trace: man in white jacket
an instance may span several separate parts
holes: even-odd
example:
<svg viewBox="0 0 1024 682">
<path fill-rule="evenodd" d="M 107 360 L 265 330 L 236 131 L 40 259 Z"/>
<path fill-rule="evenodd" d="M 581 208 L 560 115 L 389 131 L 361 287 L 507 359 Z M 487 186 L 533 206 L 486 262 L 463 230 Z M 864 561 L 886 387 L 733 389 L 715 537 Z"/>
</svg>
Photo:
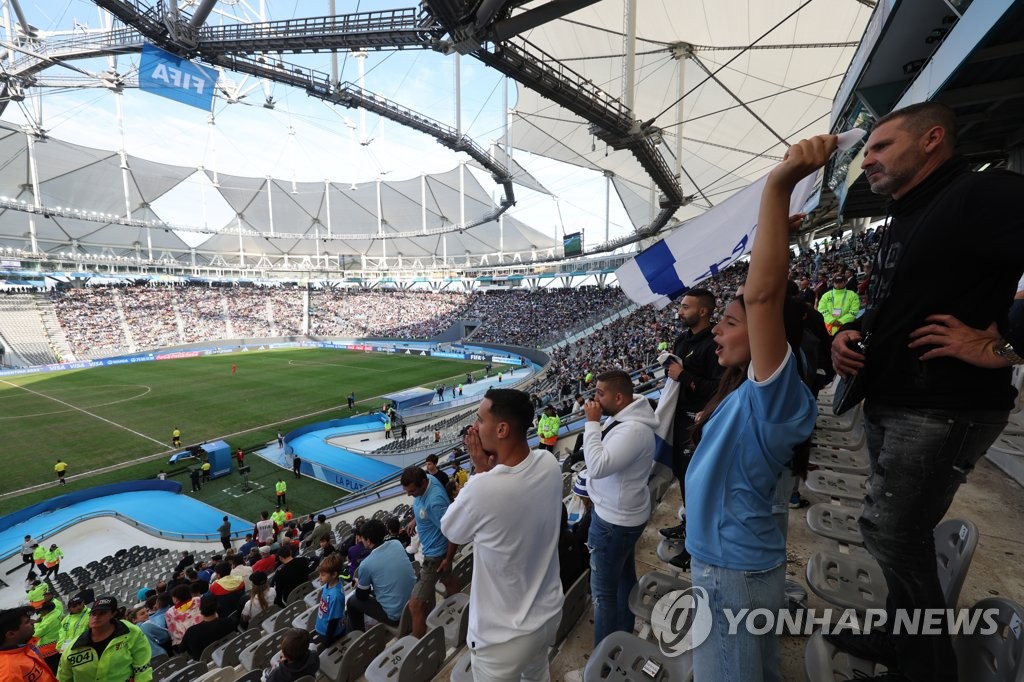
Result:
<svg viewBox="0 0 1024 682">
<path fill-rule="evenodd" d="M 627 603 L 630 592 L 637 581 L 635 567 L 635 546 L 650 518 L 650 498 L 647 485 L 655 451 L 655 415 L 646 398 L 633 394 L 633 384 L 627 372 L 614 370 L 598 375 L 595 396 L 584 405 L 586 419 L 583 447 L 588 474 L 588 491 L 594 508 L 588 538 L 590 550 L 591 584 L 595 622 L 595 647 L 609 634 L 615 631 L 633 632 L 634 619 Z M 610 415 L 602 430 L 601 415 Z"/>
</svg>

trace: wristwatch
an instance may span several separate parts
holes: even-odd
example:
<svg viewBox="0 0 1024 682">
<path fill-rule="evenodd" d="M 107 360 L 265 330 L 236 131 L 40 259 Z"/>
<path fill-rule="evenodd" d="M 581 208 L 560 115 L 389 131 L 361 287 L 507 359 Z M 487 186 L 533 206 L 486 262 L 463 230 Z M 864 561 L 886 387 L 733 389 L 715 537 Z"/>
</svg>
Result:
<svg viewBox="0 0 1024 682">
<path fill-rule="evenodd" d="M 996 355 L 1008 361 L 1013 365 L 1019 365 L 1024 364 L 1024 357 L 1017 353 L 1012 344 L 1000 338 L 1001 343 L 997 342 L 994 352 Z"/>
</svg>

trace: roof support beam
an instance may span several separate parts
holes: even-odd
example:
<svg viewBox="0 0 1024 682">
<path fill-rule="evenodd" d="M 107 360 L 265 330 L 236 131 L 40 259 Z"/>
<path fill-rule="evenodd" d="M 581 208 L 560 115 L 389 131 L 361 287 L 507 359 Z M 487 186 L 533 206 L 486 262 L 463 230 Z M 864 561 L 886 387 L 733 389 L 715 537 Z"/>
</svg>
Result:
<svg viewBox="0 0 1024 682">
<path fill-rule="evenodd" d="M 197 28 L 203 25 L 211 12 L 217 3 L 218 0 L 202 0 L 191 17 L 189 24 L 192 28 Z"/>
<path fill-rule="evenodd" d="M 487 38 L 496 42 L 502 42 L 510 38 L 588 6 L 596 3 L 599 0 L 553 0 L 538 7 L 496 23 L 487 33 Z"/>
</svg>

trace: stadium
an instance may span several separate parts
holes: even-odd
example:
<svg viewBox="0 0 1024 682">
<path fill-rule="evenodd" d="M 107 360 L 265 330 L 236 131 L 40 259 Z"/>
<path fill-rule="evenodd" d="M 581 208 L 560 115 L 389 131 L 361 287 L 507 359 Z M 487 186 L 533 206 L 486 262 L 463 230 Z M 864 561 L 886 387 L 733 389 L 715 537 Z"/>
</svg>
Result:
<svg viewBox="0 0 1024 682">
<path fill-rule="evenodd" d="M 301 3 L 292 8 L 230 0 L 3 0 L 0 88 L 0 393 L 6 481 L 0 488 L 0 610 L 33 605 L 34 645 L 56 673 L 63 645 L 45 631 L 77 596 L 100 612 L 103 595 L 139 608 L 173 577 L 194 588 L 195 616 L 225 576 L 214 566 L 259 533 L 262 512 L 275 512 L 274 539 L 241 565 L 281 556 L 268 570 L 282 600 L 253 615 L 249 582 L 237 604 L 216 597 L 230 631 L 191 652 L 188 641 L 151 647 L 154 680 L 254 680 L 281 666 L 282 637 L 301 630 L 317 662 L 304 680 L 471 680 L 483 596 L 472 576 L 486 556 L 470 540 L 449 556 L 451 580 L 430 593 L 424 635 L 416 598 L 405 595 L 398 615 L 329 638 L 319 630 L 323 610 L 318 515 L 325 516 L 327 543 L 351 561 L 367 522 L 416 522 L 406 468 L 424 466 L 455 504 L 465 485 L 491 476 L 470 445 L 486 419 L 488 390 L 522 390 L 535 414 L 526 436 L 531 449 L 555 454 L 568 523 L 559 539 L 562 595 L 544 652 L 551 680 L 701 680 L 694 650 L 674 650 L 665 635 L 698 637 L 666 626 L 665 598 L 698 589 L 685 536 L 657 532 L 688 525 L 672 454 L 657 454 L 641 485 L 649 516 L 623 571 L 634 573 L 627 626 L 601 640 L 594 553 L 569 576 L 562 543 L 586 505 L 588 403 L 603 400 L 607 371 L 621 368 L 652 407 L 675 400 L 667 353 L 691 325 L 680 306 L 687 291 L 708 291 L 712 323 L 729 318 L 726 306 L 746 280 L 766 177 L 802 137 L 881 129 L 887 112 L 933 101 L 956 114 L 956 155 L 974 175 L 1022 170 L 1019 36 L 1024 27 L 1024 2 L 1010 0 L 948 2 L 849 0 L 683 3 L 660 0 L 464 1 Z M 794 616 L 885 611 L 892 573 L 862 529 L 878 467 L 868 402 L 834 416 L 838 379 L 819 388 L 806 477 L 782 508 L 785 610 Z M 1014 680 L 1024 673 L 1024 578 L 1019 569 L 1024 443 L 1021 364 L 1013 366 L 1014 408 L 981 458 L 955 469 L 967 480 L 933 526 L 943 607 L 995 614 L 999 632 L 951 633 L 960 680 Z M 869 137 L 846 134 L 834 156 L 792 190 L 788 213 L 805 215 L 789 236 L 789 276 L 814 310 L 842 312 L 835 291 L 853 290 L 861 313 L 876 298 L 871 267 L 889 257 L 894 210 L 869 177 Z M 855 656 L 810 628 L 778 639 L 780 680 L 914 679 L 894 662 Z M 975 261 L 995 264 L 964 286 L 984 293 L 1022 275 L 1012 249 L 994 255 L 968 232 L 955 234 L 960 260 L 925 270 L 935 291 Z M 1007 302 L 978 304 L 975 328 L 996 324 L 1013 363 L 1014 318 L 1003 319 Z M 429 540 L 415 534 L 405 551 L 422 581 Z M 282 580 L 293 553 L 308 569 L 295 584 Z M 363 599 L 358 574 L 341 583 L 345 600 Z M 654 442 L 673 450 L 661 409 Z M 178 560 L 184 552 L 206 579 L 190 577 Z M 818 373 L 834 374 L 823 350 Z"/>
</svg>

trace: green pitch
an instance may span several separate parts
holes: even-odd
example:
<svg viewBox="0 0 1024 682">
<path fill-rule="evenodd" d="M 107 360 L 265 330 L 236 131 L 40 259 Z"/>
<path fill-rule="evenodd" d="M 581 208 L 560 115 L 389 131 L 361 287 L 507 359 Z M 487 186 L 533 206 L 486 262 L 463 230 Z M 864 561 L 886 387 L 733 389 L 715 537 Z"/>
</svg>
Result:
<svg viewBox="0 0 1024 682">
<path fill-rule="evenodd" d="M 53 466 L 59 456 L 69 464 L 68 475 L 96 472 L 88 478 L 71 481 L 64 489 L 49 485 L 44 489 L 0 500 L 0 515 L 49 497 L 98 484 L 156 476 L 171 452 L 171 431 L 179 427 L 183 445 L 224 438 L 232 447 L 255 448 L 273 439 L 276 433 L 307 423 L 353 414 L 346 407 L 346 395 L 356 392 L 358 413 L 380 407 L 379 395 L 419 385 L 431 387 L 443 380 L 463 380 L 467 372 L 483 369 L 484 364 L 445 359 L 311 349 L 254 352 L 0 378 L 0 430 L 3 434 L 1 494 L 55 481 Z M 221 508 L 249 516 L 250 508 L 263 508 L 266 502 L 220 490 L 229 487 L 224 478 L 212 482 L 197 497 Z M 289 488 L 289 500 L 295 513 L 320 508 L 340 496 L 340 490 L 303 478 L 294 496 Z M 251 457 L 255 483 L 274 478 L 282 471 Z"/>
</svg>

